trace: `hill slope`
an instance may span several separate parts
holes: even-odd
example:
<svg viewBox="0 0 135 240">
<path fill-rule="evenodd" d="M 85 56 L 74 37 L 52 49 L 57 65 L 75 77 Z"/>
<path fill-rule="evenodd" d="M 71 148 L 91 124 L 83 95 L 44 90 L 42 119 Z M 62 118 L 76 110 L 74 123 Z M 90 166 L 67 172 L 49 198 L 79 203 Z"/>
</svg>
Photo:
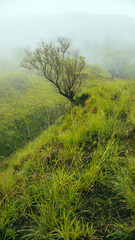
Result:
<svg viewBox="0 0 135 240">
<path fill-rule="evenodd" d="M 0 72 L 0 122 L 1 120 L 0 129 L 0 169 L 1 167 L 1 162 L 3 165 L 3 159 L 8 156 L 15 151 L 26 144 L 33 139 L 51 124 L 62 114 L 66 111 L 67 106 L 68 102 L 64 97 L 60 95 L 55 87 L 44 78 L 41 74 L 34 71 L 25 71 L 18 67 L 14 63 L 12 67 L 7 65 Z M 99 67 L 94 65 L 90 65 L 85 68 L 85 72 L 87 73 L 87 79 L 85 79 L 84 84 L 88 87 L 91 83 L 90 79 L 97 79 L 97 75 L 105 79 L 110 77 L 109 74 Z"/>
<path fill-rule="evenodd" d="M 101 82 L 100 86 L 96 86 L 88 90 L 90 97 L 85 103 L 84 107 L 78 106 L 71 108 L 71 110 L 34 141 L 30 143 L 23 149 L 19 151 L 9 159 L 9 167 L 0 174 L 0 189 L 1 193 L 0 210 L 0 234 L 3 239 L 37 239 L 77 240 L 86 239 L 134 239 L 135 235 L 135 151 L 134 147 L 135 135 L 135 82 L 117 81 L 111 82 Z"/>
<path fill-rule="evenodd" d="M 0 76 L 0 125 L 0 166 L 1 164 L 1 156 L 4 157 L 9 156 L 13 152 L 24 145 L 38 135 L 43 130 L 56 120 L 56 118 L 62 114 L 66 110 L 64 110 L 66 102 L 53 88 L 46 79 L 34 72 L 23 71 L 19 70 L 14 71 L 8 67 L 6 70 L 1 71 Z"/>
</svg>

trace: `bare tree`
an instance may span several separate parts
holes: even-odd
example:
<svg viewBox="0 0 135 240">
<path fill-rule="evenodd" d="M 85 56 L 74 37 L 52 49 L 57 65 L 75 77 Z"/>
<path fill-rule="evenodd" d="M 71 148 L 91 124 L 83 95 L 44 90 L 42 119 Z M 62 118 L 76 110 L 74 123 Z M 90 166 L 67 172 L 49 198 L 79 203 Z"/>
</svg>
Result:
<svg viewBox="0 0 135 240">
<path fill-rule="evenodd" d="M 23 58 L 22 66 L 28 69 L 35 69 L 41 71 L 46 79 L 52 83 L 58 89 L 59 93 L 68 99 L 72 102 L 74 101 L 74 97 L 76 93 L 80 87 L 84 76 L 82 73 L 82 71 L 85 65 L 84 57 L 79 56 L 78 52 L 74 51 L 69 52 L 70 46 L 71 46 L 71 42 L 68 38 L 60 37 L 59 39 L 58 37 L 56 42 L 51 42 L 48 44 L 44 42 L 42 42 L 38 45 L 39 46 L 32 51 L 28 49 L 25 50 L 26 55 L 24 59 Z"/>
</svg>

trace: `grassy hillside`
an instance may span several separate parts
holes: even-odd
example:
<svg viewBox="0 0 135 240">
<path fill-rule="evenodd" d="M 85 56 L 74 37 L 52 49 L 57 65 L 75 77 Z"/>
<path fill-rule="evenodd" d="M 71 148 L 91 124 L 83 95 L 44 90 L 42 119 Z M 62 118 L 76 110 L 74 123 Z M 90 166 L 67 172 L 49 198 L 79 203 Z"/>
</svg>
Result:
<svg viewBox="0 0 135 240">
<path fill-rule="evenodd" d="M 65 98 L 63 98 L 49 82 L 35 71 L 25 71 L 21 70 L 18 65 L 18 72 L 16 63 L 9 67 L 8 65 L 3 63 L 3 69 L 0 70 L 0 124 L 0 167 L 3 163 L 3 159 L 8 156 L 15 151 L 26 144 L 33 139 L 51 124 L 62 114 L 66 111 L 65 107 L 68 102 Z M 97 74 L 108 78 L 108 74 L 98 67 L 94 65 L 89 65 L 85 70 L 88 76 L 85 84 L 91 84 L 91 79 L 97 79 Z"/>
<path fill-rule="evenodd" d="M 135 238 L 135 153 L 134 145 L 135 141 L 135 82 L 131 81 L 123 81 L 118 79 L 110 82 L 103 80 L 91 82 L 84 91 L 88 93 L 89 97 L 86 101 L 84 107 L 78 106 L 72 107 L 63 117 L 59 118 L 55 124 L 51 126 L 36 139 L 10 157 L 7 162 L 8 167 L 0 173 L 0 233 L 1 239 L 10 240 L 28 239 L 43 240 L 43 239 L 50 240 L 85 240 L 104 239 L 131 240 Z"/>
<path fill-rule="evenodd" d="M 18 72 L 14 71 L 14 69 L 5 68 L 4 70 L 0 72 L 0 123 L 0 156 L 4 157 L 8 156 L 13 152 L 24 145 L 31 140 L 47 127 L 51 123 L 59 116 L 65 111 L 64 106 L 66 102 L 52 87 L 45 79 L 39 76 L 35 72 L 23 71 L 18 70 Z"/>
</svg>

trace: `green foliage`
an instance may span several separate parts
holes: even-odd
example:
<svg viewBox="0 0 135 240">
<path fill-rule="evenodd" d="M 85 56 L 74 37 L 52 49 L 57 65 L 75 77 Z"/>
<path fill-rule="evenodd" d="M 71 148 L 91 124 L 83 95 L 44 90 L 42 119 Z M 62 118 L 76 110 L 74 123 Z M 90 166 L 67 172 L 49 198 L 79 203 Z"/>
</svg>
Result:
<svg viewBox="0 0 135 240">
<path fill-rule="evenodd" d="M 80 96 L 87 93 L 90 97 L 85 100 L 83 108 L 81 105 L 72 106 L 66 114 L 58 120 L 32 142 L 32 141 L 9 158 L 8 167 L 0 173 L 0 235 L 4 240 L 32 239 L 39 240 L 44 239 L 51 240 L 56 239 L 63 240 L 116 239 L 120 240 L 125 239 L 134 239 L 135 229 L 135 173 L 135 165 L 134 146 L 135 138 L 134 134 L 135 124 L 135 82 L 131 81 L 126 82 L 121 80 L 109 81 L 105 79 L 96 79 L 96 75 L 92 82 L 87 84 L 87 92 L 85 86 Z"/>
<path fill-rule="evenodd" d="M 1 121 L 0 130 L 0 156 L 4 157 L 8 156 L 13 152 L 24 145 L 35 137 L 51 124 L 54 122 L 57 117 L 61 115 L 64 111 L 66 102 L 54 92 L 54 91 L 48 84 L 41 76 L 37 76 L 33 73 L 22 72 L 14 73 L 7 70 L 7 73 L 1 73 L 0 80 L 0 86 L 1 84 L 0 93 L 0 117 Z"/>
<path fill-rule="evenodd" d="M 78 96 L 75 98 L 73 103 L 75 104 L 73 105 L 79 105 L 80 103 L 83 107 L 85 103 L 85 102 L 89 97 L 90 95 L 88 93 L 85 93 L 81 94 L 81 96 Z"/>
</svg>

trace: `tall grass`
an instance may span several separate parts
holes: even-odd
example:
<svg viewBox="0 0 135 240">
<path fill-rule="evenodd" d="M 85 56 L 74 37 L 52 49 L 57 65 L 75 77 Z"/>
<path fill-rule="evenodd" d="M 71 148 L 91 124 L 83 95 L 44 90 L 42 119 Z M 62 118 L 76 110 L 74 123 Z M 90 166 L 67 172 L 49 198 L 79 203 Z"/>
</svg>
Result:
<svg viewBox="0 0 135 240">
<path fill-rule="evenodd" d="M 36 139 L 25 147 L 17 152 L 8 159 L 8 168 L 3 171 L 0 176 L 0 186 L 1 192 L 0 199 L 0 229 L 1 239 L 33 239 L 37 240 L 45 239 L 49 240 L 56 239 L 72 240 L 103 239 L 134 239 L 135 235 L 135 189 L 134 185 L 135 181 L 134 133 L 135 113 L 134 115 L 135 101 L 134 97 L 135 89 L 135 82 L 116 81 L 110 82 L 103 81 L 101 85 L 98 84 L 88 90 L 90 98 L 86 100 L 84 107 L 80 106 L 74 106 L 61 118 L 53 125 L 51 126 Z"/>
</svg>

